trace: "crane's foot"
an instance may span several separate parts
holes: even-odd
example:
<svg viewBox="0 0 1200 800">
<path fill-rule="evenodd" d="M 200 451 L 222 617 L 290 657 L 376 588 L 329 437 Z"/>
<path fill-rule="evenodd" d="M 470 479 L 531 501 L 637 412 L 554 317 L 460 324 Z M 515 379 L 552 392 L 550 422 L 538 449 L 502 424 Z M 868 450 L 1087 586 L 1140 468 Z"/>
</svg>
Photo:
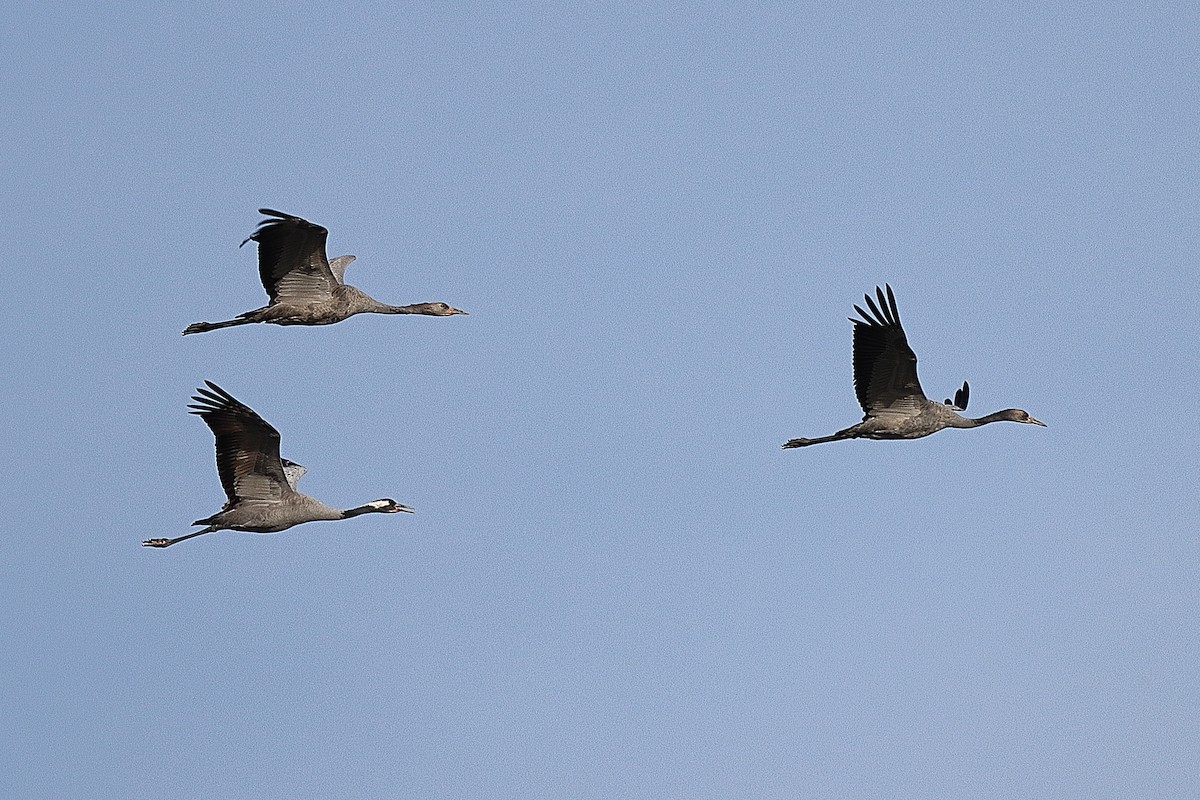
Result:
<svg viewBox="0 0 1200 800">
<path fill-rule="evenodd" d="M 169 546 L 172 542 L 170 539 L 162 538 L 157 538 L 153 539 L 144 540 L 142 544 L 144 546 L 161 548 Z"/>
<path fill-rule="evenodd" d="M 813 443 L 812 440 L 804 438 L 795 438 L 797 439 L 792 439 L 782 445 L 783 449 L 799 448 Z"/>
</svg>

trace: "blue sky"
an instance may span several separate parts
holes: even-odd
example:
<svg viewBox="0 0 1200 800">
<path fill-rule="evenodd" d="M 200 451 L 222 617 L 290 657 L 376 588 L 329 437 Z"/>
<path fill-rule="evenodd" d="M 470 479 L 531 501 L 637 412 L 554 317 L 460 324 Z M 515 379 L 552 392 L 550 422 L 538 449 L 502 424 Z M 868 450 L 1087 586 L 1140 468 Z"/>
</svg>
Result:
<svg viewBox="0 0 1200 800">
<path fill-rule="evenodd" d="M 0 362 L 8 418 L 0 629 L 1 795 L 26 798 L 354 797 L 497 798 L 1190 798 L 1199 780 L 1197 434 L 1186 403 L 1200 388 L 1195 356 L 1200 167 L 1196 8 L 1187 3 L 913 8 L 905 4 L 590 5 L 132 4 L 119 7 L 20 3 L 6 21 L 1 195 L 11 281 Z M 335 506 L 392 496 L 418 512 L 296 528 L 277 537 L 221 533 L 155 552 L 142 539 L 178 535 L 222 505 L 209 432 L 184 406 L 203 378 L 217 381 L 282 431 L 284 455 L 310 467 L 301 488 Z M 1021 406 L 1050 426 L 997 425 L 909 442 L 844 442 L 785 453 L 783 440 L 829 433 L 858 420 L 850 369 L 850 306 L 883 281 L 893 285 L 927 392 L 941 398 L 969 379 L 973 413 Z M 357 254 L 347 279 L 387 303 L 444 300 L 471 313 L 450 319 L 363 317 L 315 330 L 252 326 L 181 338 L 185 324 L 227 318 L 263 303 L 252 247 L 239 248 L 266 205 L 328 226 L 330 254 Z"/>
</svg>

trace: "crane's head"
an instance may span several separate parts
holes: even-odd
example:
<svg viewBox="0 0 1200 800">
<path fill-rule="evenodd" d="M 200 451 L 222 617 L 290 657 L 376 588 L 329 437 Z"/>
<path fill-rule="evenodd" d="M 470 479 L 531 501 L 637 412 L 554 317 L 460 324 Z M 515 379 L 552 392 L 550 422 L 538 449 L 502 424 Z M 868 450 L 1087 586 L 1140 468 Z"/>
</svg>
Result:
<svg viewBox="0 0 1200 800">
<path fill-rule="evenodd" d="M 1047 428 L 1046 424 L 1034 418 L 1026 411 L 1019 409 L 1006 409 L 998 413 L 1004 419 L 1010 421 L 1027 424 L 1033 424 Z"/>
<path fill-rule="evenodd" d="M 375 512 L 382 513 L 391 513 L 404 512 L 413 513 L 413 509 L 405 505 L 398 503 L 391 499 L 381 499 L 367 503 L 366 506 Z"/>
<path fill-rule="evenodd" d="M 434 302 L 430 303 L 417 304 L 416 308 L 420 309 L 418 313 L 426 315 L 437 316 L 466 315 L 468 312 L 455 308 L 444 302 Z"/>
</svg>

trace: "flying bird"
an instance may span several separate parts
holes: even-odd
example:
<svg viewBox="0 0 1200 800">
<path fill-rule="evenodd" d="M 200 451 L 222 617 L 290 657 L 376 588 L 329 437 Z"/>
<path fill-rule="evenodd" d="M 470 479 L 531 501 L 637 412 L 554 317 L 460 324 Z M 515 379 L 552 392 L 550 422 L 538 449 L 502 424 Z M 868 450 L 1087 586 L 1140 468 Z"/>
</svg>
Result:
<svg viewBox="0 0 1200 800">
<path fill-rule="evenodd" d="M 413 512 L 411 508 L 390 499 L 376 500 L 351 509 L 336 509 L 297 491 L 296 484 L 306 470 L 303 466 L 280 457 L 280 433 L 254 411 L 214 383 L 205 381 L 207 388 L 199 388 L 189 408 L 209 426 L 215 436 L 217 471 L 228 499 L 221 511 L 192 523 L 206 528 L 173 539 L 157 538 L 144 541 L 143 546 L 163 548 L 194 537 L 221 530 L 235 530 L 256 533 L 276 533 L 306 522 L 344 519 L 367 513 Z"/>
<path fill-rule="evenodd" d="M 929 400 L 921 389 L 917 374 L 917 357 L 906 341 L 891 286 L 886 284 L 886 294 L 877 286 L 878 307 L 869 294 L 864 295 L 870 314 L 855 304 L 854 309 L 863 319 L 853 319 L 853 363 L 855 392 L 865 415 L 860 423 L 825 437 L 790 439 L 782 448 L 795 448 L 827 442 L 857 438 L 882 439 L 912 439 L 924 437 L 946 428 L 973 428 L 999 421 L 1007 421 L 1046 426 L 1023 410 L 1009 408 L 978 418 L 962 417 L 955 410 L 965 411 L 969 400 L 969 386 L 967 382 L 955 394 L 955 399 L 939 403 Z"/>
<path fill-rule="evenodd" d="M 262 207 L 260 213 L 273 218 L 261 221 L 257 229 L 241 245 L 253 240 L 258 244 L 259 274 L 263 285 L 270 299 L 268 305 L 242 314 L 233 319 L 219 322 L 196 322 L 183 331 L 184 335 L 253 323 L 266 323 L 282 325 L 325 325 L 337 323 L 359 313 L 408 314 L 435 316 L 449 316 L 468 313 L 441 302 L 396 306 L 381 303 L 360 290 L 344 282 L 344 272 L 355 257 L 347 254 L 329 261 L 326 255 L 327 229 L 302 218 Z"/>
</svg>

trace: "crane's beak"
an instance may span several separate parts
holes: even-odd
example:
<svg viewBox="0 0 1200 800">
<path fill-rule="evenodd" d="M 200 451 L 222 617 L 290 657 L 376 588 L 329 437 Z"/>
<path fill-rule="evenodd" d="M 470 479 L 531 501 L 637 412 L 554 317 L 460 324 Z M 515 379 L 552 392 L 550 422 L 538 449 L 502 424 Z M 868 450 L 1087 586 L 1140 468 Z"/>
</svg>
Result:
<svg viewBox="0 0 1200 800">
<path fill-rule="evenodd" d="M 1043 427 L 1048 427 L 1045 423 L 1038 420 L 1030 416 L 1028 423 L 1033 424 Z"/>
<path fill-rule="evenodd" d="M 451 307 L 448 315 L 468 315 L 467 311 L 462 310 Z"/>
</svg>

